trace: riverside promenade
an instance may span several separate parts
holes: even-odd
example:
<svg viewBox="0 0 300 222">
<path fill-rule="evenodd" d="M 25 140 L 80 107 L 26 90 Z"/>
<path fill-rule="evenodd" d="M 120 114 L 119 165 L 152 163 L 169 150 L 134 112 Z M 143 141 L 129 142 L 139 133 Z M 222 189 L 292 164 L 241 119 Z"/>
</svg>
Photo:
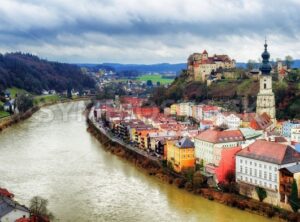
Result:
<svg viewBox="0 0 300 222">
<path fill-rule="evenodd" d="M 150 160 L 155 162 L 161 166 L 161 159 L 160 159 L 157 157 L 149 155 L 149 153 L 145 151 L 135 147 L 123 141 L 122 139 L 118 138 L 112 134 L 109 130 L 104 127 L 101 121 L 100 122 L 96 121 L 93 114 L 94 112 L 94 107 L 92 107 L 88 115 L 88 118 L 95 128 L 96 127 L 99 131 L 99 132 L 106 136 L 109 140 L 113 142 L 118 144 L 123 147 L 138 154 L 147 158 Z"/>
</svg>

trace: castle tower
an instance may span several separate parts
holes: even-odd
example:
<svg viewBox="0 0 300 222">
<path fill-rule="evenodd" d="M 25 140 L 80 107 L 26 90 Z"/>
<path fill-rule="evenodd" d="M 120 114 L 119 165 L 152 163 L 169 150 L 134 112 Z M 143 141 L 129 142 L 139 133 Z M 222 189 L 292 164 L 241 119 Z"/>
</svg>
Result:
<svg viewBox="0 0 300 222">
<path fill-rule="evenodd" d="M 270 73 L 272 68 L 269 62 L 270 55 L 268 51 L 267 50 L 267 44 L 266 41 L 264 45 L 265 49 L 261 56 L 263 60 L 260 69 L 261 73 L 260 80 L 260 88 L 259 92 L 257 96 L 256 113 L 259 115 L 266 113 L 270 116 L 274 124 L 276 123 L 275 99 L 274 92 L 273 94 L 272 87 L 272 77 Z"/>
</svg>

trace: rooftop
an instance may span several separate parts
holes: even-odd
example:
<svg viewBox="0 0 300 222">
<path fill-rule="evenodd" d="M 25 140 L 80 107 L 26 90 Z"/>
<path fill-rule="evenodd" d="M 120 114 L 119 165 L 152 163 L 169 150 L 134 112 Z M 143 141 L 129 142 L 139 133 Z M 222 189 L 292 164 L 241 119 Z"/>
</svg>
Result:
<svg viewBox="0 0 300 222">
<path fill-rule="evenodd" d="M 236 155 L 241 156 L 266 162 L 273 163 L 281 165 L 300 161 L 300 154 L 291 147 L 287 145 L 281 144 L 275 142 L 271 142 L 263 140 L 257 140 L 252 144 L 245 148 Z"/>
<path fill-rule="evenodd" d="M 229 142 L 244 141 L 244 139 L 243 135 L 240 130 L 227 130 L 223 131 L 217 130 L 210 130 L 212 129 L 201 132 L 196 138 L 199 140 L 200 140 L 213 143 L 224 143 Z"/>
</svg>

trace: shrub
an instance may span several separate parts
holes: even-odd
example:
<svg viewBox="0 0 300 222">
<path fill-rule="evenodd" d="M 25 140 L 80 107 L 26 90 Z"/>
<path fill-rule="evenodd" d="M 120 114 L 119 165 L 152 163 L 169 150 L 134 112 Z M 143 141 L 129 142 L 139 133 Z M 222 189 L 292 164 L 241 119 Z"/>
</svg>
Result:
<svg viewBox="0 0 300 222">
<path fill-rule="evenodd" d="M 256 192 L 261 203 L 267 196 L 267 193 L 265 189 L 260 187 L 256 187 L 255 190 L 256 188 Z"/>
</svg>

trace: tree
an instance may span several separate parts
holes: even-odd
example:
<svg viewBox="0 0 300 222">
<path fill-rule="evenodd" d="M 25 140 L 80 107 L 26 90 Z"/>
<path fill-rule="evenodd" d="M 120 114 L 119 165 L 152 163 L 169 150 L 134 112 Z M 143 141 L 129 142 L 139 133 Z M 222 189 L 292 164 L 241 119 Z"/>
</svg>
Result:
<svg viewBox="0 0 300 222">
<path fill-rule="evenodd" d="M 157 84 L 155 85 L 160 86 L 161 85 L 160 81 L 157 81 Z"/>
<path fill-rule="evenodd" d="M 16 99 L 16 106 L 20 113 L 21 112 L 25 112 L 31 108 L 33 107 L 33 100 L 32 96 L 24 94 L 20 94 Z"/>
<path fill-rule="evenodd" d="M 47 209 L 48 204 L 48 200 L 43 198 L 39 196 L 34 196 L 30 201 L 30 207 L 29 205 L 30 212 L 33 217 L 37 218 L 37 222 L 44 221 L 45 218 L 51 220 L 55 219 L 54 218 L 53 214 Z"/>
<path fill-rule="evenodd" d="M 256 188 L 256 192 L 261 203 L 267 196 L 267 193 L 265 189 L 260 187 L 256 187 L 255 190 Z"/>
<path fill-rule="evenodd" d="M 290 69 L 293 63 L 293 59 L 292 56 L 288 55 L 285 57 L 285 62 L 287 66 L 288 69 Z"/>
<path fill-rule="evenodd" d="M 152 80 L 147 80 L 147 85 L 148 87 L 152 87 L 153 85 Z"/>
<path fill-rule="evenodd" d="M 254 60 L 248 60 L 247 65 L 247 69 L 250 70 L 254 69 L 256 65 L 256 61 Z"/>
<path fill-rule="evenodd" d="M 72 97 L 72 88 L 71 84 L 68 84 L 67 91 L 67 97 L 71 99 Z"/>
<path fill-rule="evenodd" d="M 298 212 L 298 211 L 300 208 L 300 201 L 298 195 L 298 189 L 296 180 L 294 179 L 292 184 L 292 188 L 291 193 L 289 198 L 289 202 L 294 212 Z"/>
</svg>

